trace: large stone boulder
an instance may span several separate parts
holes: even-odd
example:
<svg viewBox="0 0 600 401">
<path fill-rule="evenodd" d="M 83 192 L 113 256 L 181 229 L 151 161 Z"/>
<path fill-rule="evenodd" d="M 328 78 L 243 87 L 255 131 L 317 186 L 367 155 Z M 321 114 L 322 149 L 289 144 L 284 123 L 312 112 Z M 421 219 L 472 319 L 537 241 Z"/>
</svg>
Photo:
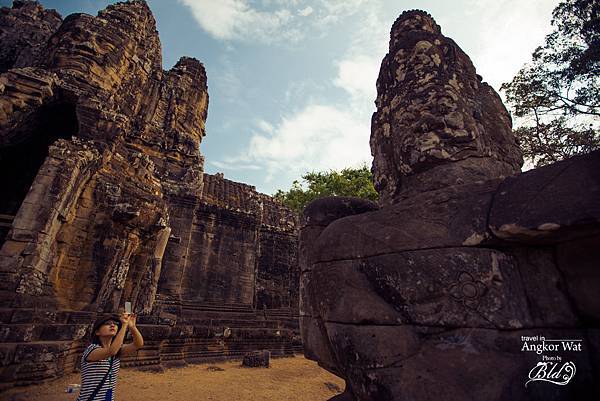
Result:
<svg viewBox="0 0 600 401">
<path fill-rule="evenodd" d="M 510 117 L 495 91 L 478 76 L 469 58 L 451 39 L 444 37 L 435 21 L 422 10 L 403 13 L 392 26 L 389 52 L 383 61 L 378 81 L 377 110 L 373 117 L 371 143 L 375 184 L 380 194 L 379 205 L 352 198 L 328 198 L 316 200 L 305 209 L 300 238 L 301 288 L 300 315 L 306 356 L 346 380 L 346 391 L 334 400 L 382 401 L 415 400 L 590 400 L 598 398 L 598 326 L 600 315 L 595 295 L 600 287 L 600 175 L 600 151 L 520 174 L 521 154 L 512 133 Z M 546 350 L 537 354 L 535 346 L 543 346 L 545 337 Z"/>
</svg>

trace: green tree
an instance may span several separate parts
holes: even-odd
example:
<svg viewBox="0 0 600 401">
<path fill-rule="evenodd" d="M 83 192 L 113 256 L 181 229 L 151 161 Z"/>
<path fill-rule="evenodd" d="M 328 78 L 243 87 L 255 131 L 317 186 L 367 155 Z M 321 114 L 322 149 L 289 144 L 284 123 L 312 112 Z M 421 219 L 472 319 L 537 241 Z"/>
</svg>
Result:
<svg viewBox="0 0 600 401">
<path fill-rule="evenodd" d="M 376 201 L 378 198 L 378 194 L 375 189 L 372 182 L 372 175 L 370 169 L 365 165 L 359 168 L 346 168 L 339 171 L 331 170 L 327 172 L 308 172 L 301 177 L 307 185 L 306 189 L 297 179 L 292 183 L 292 187 L 287 191 L 278 190 L 273 196 L 281 201 L 285 205 L 301 213 L 305 206 L 313 200 L 325 196 L 349 196 L 369 199 Z"/>
<path fill-rule="evenodd" d="M 537 166 L 548 164 L 578 154 L 587 153 L 600 147 L 599 121 L 600 111 L 600 0 L 565 0 L 554 9 L 551 22 L 554 29 L 545 39 L 545 43 L 534 51 L 531 62 L 524 66 L 509 83 L 504 83 L 501 87 L 517 121 L 515 133 L 524 153 L 525 158 Z"/>
</svg>

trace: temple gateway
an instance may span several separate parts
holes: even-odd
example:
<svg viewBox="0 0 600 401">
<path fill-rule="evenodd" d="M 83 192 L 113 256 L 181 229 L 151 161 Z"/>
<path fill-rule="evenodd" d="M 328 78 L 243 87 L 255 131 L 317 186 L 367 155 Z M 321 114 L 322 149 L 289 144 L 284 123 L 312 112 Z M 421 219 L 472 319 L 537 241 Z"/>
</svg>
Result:
<svg viewBox="0 0 600 401">
<path fill-rule="evenodd" d="M 143 0 L 110 5 L 96 16 L 76 14 L 64 18 L 34 2 L 15 1 L 12 7 L 0 9 L 0 188 L 0 276 L 1 318 L 0 345 L 2 386 L 23 385 L 72 371 L 88 339 L 89 326 L 98 313 L 115 312 L 130 300 L 147 343 L 135 359 L 123 360 L 124 364 L 154 368 L 216 358 L 239 357 L 247 351 L 267 349 L 277 356 L 302 351 L 298 325 L 297 216 L 291 210 L 251 186 L 204 173 L 200 149 L 208 108 L 207 76 L 201 61 L 184 57 L 169 71 L 162 70 L 161 47 L 153 15 Z"/>
</svg>

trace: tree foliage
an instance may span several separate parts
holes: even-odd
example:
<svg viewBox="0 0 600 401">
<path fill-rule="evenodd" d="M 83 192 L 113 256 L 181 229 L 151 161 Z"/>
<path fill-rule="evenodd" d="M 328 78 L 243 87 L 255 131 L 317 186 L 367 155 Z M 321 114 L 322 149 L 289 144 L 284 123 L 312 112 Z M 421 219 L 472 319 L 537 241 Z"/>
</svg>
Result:
<svg viewBox="0 0 600 401">
<path fill-rule="evenodd" d="M 600 0 L 565 0 L 554 9 L 552 16 L 553 31 L 545 37 L 545 43 L 536 49 L 532 55 L 532 61 L 522 68 L 510 83 L 506 83 L 501 86 L 519 124 L 515 132 L 526 158 L 538 166 L 554 162 L 576 154 L 587 153 L 600 147 L 599 121 L 600 115 Z"/>
<path fill-rule="evenodd" d="M 339 171 L 331 170 L 327 172 L 308 172 L 302 176 L 303 181 L 308 185 L 306 189 L 297 179 L 292 183 L 292 187 L 287 191 L 278 190 L 274 195 L 275 198 L 280 200 L 285 205 L 301 213 L 305 206 L 312 201 L 318 198 L 326 196 L 349 196 L 369 199 L 376 201 L 378 198 L 378 194 L 375 189 L 372 182 L 372 175 L 370 169 L 365 165 L 359 168 L 346 168 Z"/>
</svg>

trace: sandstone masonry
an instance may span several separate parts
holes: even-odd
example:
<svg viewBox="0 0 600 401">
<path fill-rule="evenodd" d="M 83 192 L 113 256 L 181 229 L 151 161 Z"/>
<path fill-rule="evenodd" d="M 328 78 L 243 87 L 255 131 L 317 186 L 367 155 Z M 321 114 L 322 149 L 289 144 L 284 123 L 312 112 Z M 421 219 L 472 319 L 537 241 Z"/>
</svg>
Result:
<svg viewBox="0 0 600 401">
<path fill-rule="evenodd" d="M 73 370 L 88 339 L 89 326 L 97 314 L 116 311 L 131 300 L 147 344 L 137 357 L 123 363 L 154 368 L 213 358 L 238 357 L 248 350 L 269 349 L 273 355 L 289 354 L 301 348 L 297 319 L 298 289 L 296 217 L 293 212 L 251 186 L 204 173 L 199 146 L 204 135 L 208 106 L 207 78 L 202 62 L 183 56 L 169 72 L 162 69 L 161 49 L 153 15 L 143 0 L 111 5 L 97 15 L 73 14 L 62 20 L 58 14 L 32 1 L 15 1 L 12 8 L 0 8 L 0 184 L 3 194 L 0 204 L 0 374 L 3 385 L 25 384 Z"/>
</svg>

